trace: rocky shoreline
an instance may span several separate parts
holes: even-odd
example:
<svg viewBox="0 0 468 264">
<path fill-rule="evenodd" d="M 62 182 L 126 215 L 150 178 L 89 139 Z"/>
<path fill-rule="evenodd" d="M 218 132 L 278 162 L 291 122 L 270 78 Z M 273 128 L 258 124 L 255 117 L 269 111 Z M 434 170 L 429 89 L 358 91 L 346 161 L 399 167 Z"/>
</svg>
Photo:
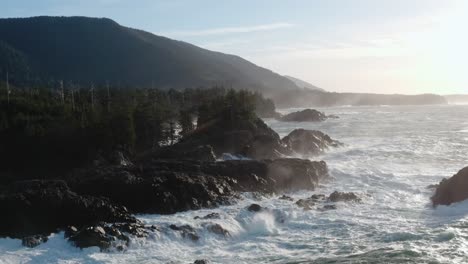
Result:
<svg viewBox="0 0 468 264">
<path fill-rule="evenodd" d="M 214 119 L 173 145 L 130 159 L 117 150 L 110 159 L 96 160 L 93 165 L 76 169 L 58 179 L 32 179 L 10 182 L 0 187 L 0 210 L 6 214 L 0 220 L 0 237 L 20 238 L 26 247 L 34 247 L 46 241 L 50 234 L 62 231 L 70 243 L 80 248 L 96 246 L 104 250 L 110 249 L 125 250 L 131 237 L 145 237 L 154 232 L 176 232 L 191 240 L 197 240 L 198 234 L 189 226 L 179 226 L 173 225 L 166 227 L 147 226 L 136 218 L 133 214 L 172 214 L 183 211 L 210 208 L 235 203 L 245 191 L 265 195 L 277 195 L 287 192 L 301 190 L 314 190 L 320 183 L 329 179 L 328 169 L 325 162 L 290 157 L 299 156 L 305 158 L 322 153 L 328 148 L 339 147 L 341 143 L 318 131 L 298 129 L 282 139 L 258 117 L 250 120 L 234 120 Z M 211 232 L 225 236 L 229 235 L 220 225 L 210 224 L 206 228 Z M 219 160 L 226 152 L 244 158 L 237 160 Z M 217 216 L 210 215 L 202 217 L 206 219 Z"/>
<path fill-rule="evenodd" d="M 215 212 L 204 213 L 194 218 L 202 224 L 196 227 L 178 223 L 156 226 L 148 225 L 137 219 L 136 214 L 172 214 L 189 210 L 208 209 L 239 202 L 245 192 L 254 195 L 276 197 L 302 210 L 323 212 L 339 208 L 342 203 L 360 203 L 366 198 L 358 193 L 335 192 L 328 195 L 316 194 L 298 200 L 290 197 L 287 193 L 302 190 L 315 190 L 321 184 L 328 181 L 330 177 L 327 165 L 324 161 L 310 161 L 310 157 L 321 154 L 331 148 L 340 147 L 342 143 L 319 131 L 296 129 L 282 138 L 260 119 L 256 118 L 252 120 L 238 120 L 234 122 L 216 119 L 185 137 L 175 144 L 130 158 L 122 152 L 116 150 L 111 157 L 95 161 L 92 165 L 76 169 L 57 179 L 32 179 L 10 182 L 0 186 L 0 210 L 5 214 L 0 220 L 0 236 L 21 239 L 24 247 L 35 247 L 47 241 L 50 234 L 61 232 L 70 244 L 79 248 L 98 247 L 103 251 L 125 251 L 135 238 L 155 238 L 165 234 L 175 235 L 187 240 L 196 242 L 203 238 L 203 233 L 208 232 L 225 239 L 232 236 L 218 221 L 222 216 Z M 466 168 L 450 179 L 442 181 L 436 188 L 432 201 L 434 206 L 447 205 L 467 199 L 468 174 Z M 249 215 L 266 212 L 274 216 L 276 222 L 281 223 L 285 217 L 273 209 L 255 203 L 242 209 Z M 222 158 L 231 155 L 240 159 L 230 160 Z"/>
</svg>

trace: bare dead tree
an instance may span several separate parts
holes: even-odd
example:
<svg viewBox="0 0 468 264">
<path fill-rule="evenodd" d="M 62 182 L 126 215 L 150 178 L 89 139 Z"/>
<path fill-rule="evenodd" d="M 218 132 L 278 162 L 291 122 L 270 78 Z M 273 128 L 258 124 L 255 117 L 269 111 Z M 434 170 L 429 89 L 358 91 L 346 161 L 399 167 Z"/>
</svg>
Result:
<svg viewBox="0 0 468 264">
<path fill-rule="evenodd" d="M 9 106 L 10 98 L 10 94 L 9 79 L 9 73 L 7 70 L 6 75 L 6 81 L 7 97 L 7 103 Z"/>
</svg>

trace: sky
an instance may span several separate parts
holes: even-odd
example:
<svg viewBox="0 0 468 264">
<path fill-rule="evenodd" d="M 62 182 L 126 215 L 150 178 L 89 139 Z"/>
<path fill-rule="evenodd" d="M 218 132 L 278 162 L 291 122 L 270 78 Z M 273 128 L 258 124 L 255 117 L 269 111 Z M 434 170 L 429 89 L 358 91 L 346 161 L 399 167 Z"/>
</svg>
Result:
<svg viewBox="0 0 468 264">
<path fill-rule="evenodd" d="M 0 17 L 26 17 L 42 15 L 65 16 L 74 15 L 111 18 L 122 25 L 140 29 L 175 39 L 185 41 L 212 50 L 238 55 L 258 65 L 272 70 L 280 74 L 294 76 L 329 91 L 344 92 L 398 93 L 409 94 L 430 93 L 445 94 L 468 93 L 468 35 L 465 30 L 468 25 L 468 0 L 247 0 L 31 0 L 0 0 Z"/>
</svg>

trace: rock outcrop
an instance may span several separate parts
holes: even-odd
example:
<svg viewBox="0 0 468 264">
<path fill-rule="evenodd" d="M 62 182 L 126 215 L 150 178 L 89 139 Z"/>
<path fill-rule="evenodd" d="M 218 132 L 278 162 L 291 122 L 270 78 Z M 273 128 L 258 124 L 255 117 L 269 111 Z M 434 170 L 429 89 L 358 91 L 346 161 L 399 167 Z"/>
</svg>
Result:
<svg viewBox="0 0 468 264">
<path fill-rule="evenodd" d="M 254 159 L 272 159 L 282 157 L 288 154 L 288 150 L 284 147 L 278 134 L 269 127 L 258 117 L 253 117 L 249 120 L 238 119 L 228 120 L 221 117 L 208 121 L 199 127 L 195 131 L 181 139 L 182 140 L 170 148 L 175 149 L 182 149 L 187 152 L 193 152 L 200 146 L 204 146 L 208 145 L 212 147 L 215 154 L 218 157 L 225 153 L 240 155 Z M 168 158 L 164 154 L 158 158 Z"/>
<path fill-rule="evenodd" d="M 455 175 L 448 179 L 442 180 L 436 188 L 435 193 L 431 198 L 433 206 L 442 205 L 448 205 L 468 199 L 468 167 L 461 170 Z"/>
<path fill-rule="evenodd" d="M 323 113 L 314 109 L 306 109 L 304 110 L 290 113 L 279 118 L 280 121 L 287 122 L 320 122 L 326 120 L 328 117 Z"/>
<path fill-rule="evenodd" d="M 328 197 L 328 201 L 333 202 L 361 202 L 361 198 L 359 196 L 352 192 L 341 192 L 335 191 Z"/>
<path fill-rule="evenodd" d="M 258 161 L 252 160 L 238 160 L 213 162 L 162 160 L 155 159 L 145 161 L 132 167 L 124 166 L 96 167 L 78 171 L 69 177 L 69 182 L 74 191 L 83 195 L 102 196 L 109 198 L 113 202 L 126 206 L 132 213 L 148 213 L 169 214 L 182 211 L 213 207 L 232 202 L 239 192 L 275 193 L 288 190 L 313 190 L 317 185 L 319 181 L 328 177 L 328 169 L 325 162 L 296 159 L 282 159 Z"/>
<path fill-rule="evenodd" d="M 327 135 L 321 131 L 300 129 L 296 129 L 282 139 L 283 144 L 294 153 L 303 156 L 307 156 L 318 155 L 322 153 L 326 150 L 331 147 L 338 147 L 343 145 L 340 142 L 332 139 Z"/>
<path fill-rule="evenodd" d="M 102 198 L 79 195 L 71 191 L 64 181 L 49 181 L 33 180 L 29 181 L 16 182 L 5 187 L 3 191 L 0 195 L 0 210 L 3 214 L 0 218 L 0 236 L 7 236 L 17 238 L 23 238 L 29 236 L 41 234 L 47 235 L 64 228 L 69 225 L 82 226 L 89 225 L 100 222 L 125 222 L 130 223 L 138 221 L 122 206 L 114 204 L 106 198 Z M 26 243 L 28 246 L 36 244 L 37 239 L 28 239 Z"/>
</svg>

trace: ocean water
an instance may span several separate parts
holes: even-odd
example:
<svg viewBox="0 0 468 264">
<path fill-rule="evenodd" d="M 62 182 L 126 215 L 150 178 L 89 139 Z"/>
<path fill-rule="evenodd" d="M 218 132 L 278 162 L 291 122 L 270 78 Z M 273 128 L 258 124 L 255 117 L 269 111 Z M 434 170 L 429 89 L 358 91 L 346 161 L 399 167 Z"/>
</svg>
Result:
<svg viewBox="0 0 468 264">
<path fill-rule="evenodd" d="M 194 243 L 164 228 L 159 232 L 152 233 L 148 239 L 134 239 L 126 252 L 101 252 L 96 248 L 82 250 L 72 247 L 63 238 L 63 234 L 52 235 L 48 242 L 32 249 L 22 247 L 19 239 L 0 239 L 0 263 L 192 263 L 197 259 L 206 259 L 214 263 L 468 263 L 468 202 L 432 208 L 430 202 L 432 191 L 426 187 L 439 182 L 442 178 L 451 176 L 468 164 L 468 106 L 450 105 L 441 106 L 336 107 L 319 109 L 328 114 L 334 114 L 340 117 L 320 123 L 285 123 L 273 120 L 265 121 L 283 137 L 295 128 L 317 129 L 344 143 L 344 147 L 331 150 L 322 156 L 311 159 L 324 159 L 328 164 L 333 179 L 325 183 L 314 192 L 300 192 L 287 194 L 296 200 L 316 193 L 327 195 L 336 190 L 357 193 L 362 199 L 362 203 L 338 203 L 336 210 L 323 211 L 315 210 L 305 211 L 290 201 L 282 200 L 277 197 L 261 197 L 246 193 L 238 204 L 212 209 L 185 212 L 167 216 L 155 215 L 143 215 L 137 216 L 147 223 L 164 227 L 170 224 L 190 224 L 197 230 L 201 239 Z M 206 230 L 206 223 L 218 223 L 230 232 L 231 237 L 221 237 Z M 267 212 L 253 214 L 244 209 L 253 202 L 272 209 Z M 207 220 L 194 220 L 194 216 L 202 216 L 214 212 L 221 214 L 221 219 Z M 289 112 L 297 109 L 284 109 Z"/>
</svg>

